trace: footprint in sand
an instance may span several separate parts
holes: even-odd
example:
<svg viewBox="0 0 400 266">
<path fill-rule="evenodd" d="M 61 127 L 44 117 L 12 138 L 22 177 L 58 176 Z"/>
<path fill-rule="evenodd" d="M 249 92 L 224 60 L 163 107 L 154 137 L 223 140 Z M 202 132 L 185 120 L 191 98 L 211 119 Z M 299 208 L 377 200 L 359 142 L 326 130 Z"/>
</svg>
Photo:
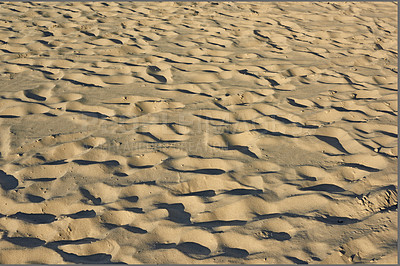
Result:
<svg viewBox="0 0 400 266">
<path fill-rule="evenodd" d="M 155 142 L 161 141 L 162 142 L 177 142 L 187 140 L 189 136 L 188 137 L 187 133 L 191 132 L 183 126 L 178 126 L 162 124 L 153 124 L 148 126 L 142 126 L 137 129 L 137 133 L 147 137 L 148 141 Z"/>
<path fill-rule="evenodd" d="M 178 171 L 187 172 L 199 173 L 210 174 L 214 174 L 218 175 L 227 172 L 236 168 L 239 168 L 243 165 L 239 162 L 227 161 L 220 159 L 210 159 L 202 158 L 184 157 L 186 158 L 174 159 L 165 162 L 167 166 Z"/>
</svg>

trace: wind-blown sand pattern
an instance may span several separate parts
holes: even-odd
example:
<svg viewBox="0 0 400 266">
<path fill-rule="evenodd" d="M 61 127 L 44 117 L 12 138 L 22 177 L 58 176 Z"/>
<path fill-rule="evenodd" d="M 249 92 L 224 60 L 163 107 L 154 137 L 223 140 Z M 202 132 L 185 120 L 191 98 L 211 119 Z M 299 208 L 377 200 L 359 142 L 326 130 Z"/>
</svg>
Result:
<svg viewBox="0 0 400 266">
<path fill-rule="evenodd" d="M 397 105 L 397 2 L 314 3 L 164 2 L 15 3 L 0 3 L 0 264 L 44 263 L 249 263 L 283 264 L 300 263 L 397 263 Z"/>
</svg>

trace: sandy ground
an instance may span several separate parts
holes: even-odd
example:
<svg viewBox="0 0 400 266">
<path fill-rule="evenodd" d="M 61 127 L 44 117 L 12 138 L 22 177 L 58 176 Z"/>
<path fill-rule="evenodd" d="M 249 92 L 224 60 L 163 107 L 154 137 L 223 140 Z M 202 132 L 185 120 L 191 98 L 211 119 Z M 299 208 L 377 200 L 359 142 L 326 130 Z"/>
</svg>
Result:
<svg viewBox="0 0 400 266">
<path fill-rule="evenodd" d="M 305 3 L 209 3 L 145 3 L 45 3 L 0 3 L 0 263 L 212 263 L 314 263 L 397 263 L 397 258 L 397 13 L 397 4 L 391 2 Z"/>
</svg>

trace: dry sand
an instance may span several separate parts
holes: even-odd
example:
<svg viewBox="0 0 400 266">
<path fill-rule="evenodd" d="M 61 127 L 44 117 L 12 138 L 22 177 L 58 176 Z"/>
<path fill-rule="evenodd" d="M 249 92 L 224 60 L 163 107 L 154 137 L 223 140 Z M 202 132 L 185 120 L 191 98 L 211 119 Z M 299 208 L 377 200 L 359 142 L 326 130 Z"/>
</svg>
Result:
<svg viewBox="0 0 400 266">
<path fill-rule="evenodd" d="M 190 2 L 22 3 L 0 3 L 0 259 L 0 263 L 102 263 L 106 262 L 143 263 L 315 263 L 397 263 L 397 27 L 397 4 L 392 2 L 316 3 L 231 3 Z"/>
</svg>

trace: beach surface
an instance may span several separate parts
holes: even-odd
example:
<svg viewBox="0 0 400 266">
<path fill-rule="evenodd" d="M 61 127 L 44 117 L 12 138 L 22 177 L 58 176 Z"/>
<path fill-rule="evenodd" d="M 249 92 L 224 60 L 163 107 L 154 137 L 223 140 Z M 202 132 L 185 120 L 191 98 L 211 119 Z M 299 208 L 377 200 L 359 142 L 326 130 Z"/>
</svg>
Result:
<svg viewBox="0 0 400 266">
<path fill-rule="evenodd" d="M 397 263 L 398 146 L 397 21 L 397 2 L 126 2 L 39 2 L 35 3 L 9 2 L 0 5 L 0 264 L 124 263 L 133 264 L 307 264 Z"/>
</svg>

